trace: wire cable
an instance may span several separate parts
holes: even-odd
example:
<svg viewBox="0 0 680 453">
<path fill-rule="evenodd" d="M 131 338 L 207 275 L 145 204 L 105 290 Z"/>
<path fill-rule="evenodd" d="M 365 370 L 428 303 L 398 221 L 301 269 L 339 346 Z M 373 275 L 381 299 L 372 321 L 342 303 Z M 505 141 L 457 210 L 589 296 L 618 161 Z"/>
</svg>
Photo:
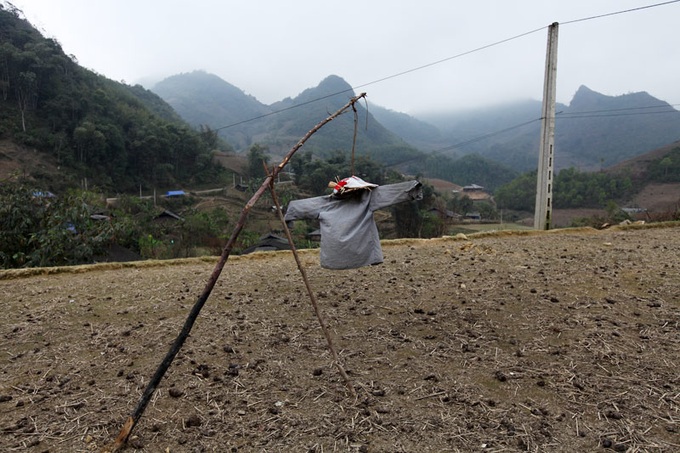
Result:
<svg viewBox="0 0 680 453">
<path fill-rule="evenodd" d="M 633 12 L 656 7 L 670 4 L 680 2 L 680 0 L 673 0 L 639 7 L 618 11 L 599 15 L 567 21 L 559 23 L 562 25 L 566 25 L 586 21 L 622 14 L 626 13 Z"/>
<path fill-rule="evenodd" d="M 433 66 L 474 53 L 532 34 L 547 28 L 546 26 L 530 31 L 486 45 L 455 55 L 439 60 L 378 79 L 321 97 L 317 98 L 255 117 L 214 129 L 216 131 L 232 127 L 293 109 L 319 101 L 345 93 L 354 92 L 358 89 L 379 83 Z"/>
<path fill-rule="evenodd" d="M 563 119 L 588 118 L 600 118 L 622 116 L 626 116 L 673 113 L 680 114 L 680 112 L 672 108 L 674 106 L 679 104 L 665 104 L 661 105 L 612 109 L 607 109 L 587 111 L 565 112 L 559 112 L 555 115 L 556 120 Z M 433 152 L 440 152 L 462 147 L 524 126 L 541 120 L 543 118 L 538 118 L 521 123 L 496 131 L 492 132 L 452 145 L 432 151 Z M 670 110 L 658 111 L 629 112 L 630 111 L 657 108 L 666 108 L 671 106 Z M 628 112 L 630 113 L 608 113 L 610 112 Z"/>
<path fill-rule="evenodd" d="M 645 106 L 637 107 L 633 107 L 614 109 L 590 110 L 586 111 L 566 112 L 561 112 L 561 115 L 565 116 L 568 115 L 583 114 L 590 113 L 611 112 L 620 111 L 641 110 L 645 109 L 674 107 L 680 104 L 661 104 L 657 105 Z M 672 111 L 678 112 L 674 108 Z"/>
<path fill-rule="evenodd" d="M 250 122 L 297 108 L 339 95 L 352 92 L 353 93 L 358 89 L 362 88 L 418 71 L 449 61 L 465 56 L 530 35 L 547 28 L 547 25 L 539 28 L 532 30 L 498 41 L 467 51 L 423 65 L 419 66 L 384 77 L 340 91 L 307 101 L 234 123 L 230 124 L 214 129 L 216 131 L 226 129 Z M 562 22 L 559 24 L 566 25 L 586 21 L 643 10 L 666 5 L 680 2 L 680 0 L 671 0 L 668 1 L 634 8 L 593 16 Z"/>
<path fill-rule="evenodd" d="M 604 118 L 609 117 L 632 116 L 646 115 L 659 114 L 670 114 L 674 113 L 678 114 L 679 112 L 675 110 L 667 110 L 665 111 L 642 112 L 632 113 L 626 113 L 604 114 L 586 114 L 582 115 L 572 114 L 574 116 L 565 116 L 560 118 L 566 119 L 589 118 Z"/>
<path fill-rule="evenodd" d="M 511 131 L 536 122 L 541 120 L 541 118 L 536 118 L 531 120 L 518 124 L 496 131 L 482 135 L 477 137 L 442 148 L 432 151 L 435 152 L 440 152 L 462 147 L 503 133 Z"/>
<path fill-rule="evenodd" d="M 430 157 L 440 153 L 467 145 L 497 135 L 516 129 L 541 120 L 539 117 L 519 124 L 470 139 L 459 143 L 434 150 L 426 153 L 426 157 Z M 417 160 L 421 160 L 423 156 L 418 156 L 413 158 L 409 158 L 392 164 L 386 165 L 386 167 L 393 167 Z"/>
<path fill-rule="evenodd" d="M 680 104 L 665 104 L 650 106 L 613 109 L 607 109 L 587 111 L 567 112 L 558 112 L 556 115 L 556 120 L 566 119 L 589 118 L 601 118 L 621 116 L 626 116 L 673 113 L 680 114 L 677 110 L 673 109 L 672 107 Z M 451 145 L 428 152 L 428 156 L 463 147 L 525 126 L 539 121 L 543 118 L 536 118 L 506 128 L 485 134 Z M 671 106 L 671 110 L 634 112 L 624 113 L 607 113 L 610 112 L 622 112 L 655 108 L 666 108 Z M 420 159 L 422 158 L 420 157 L 406 159 L 406 160 L 391 164 L 387 167 L 392 167 Z"/>
<path fill-rule="evenodd" d="M 537 29 L 533 30 L 483 46 L 464 52 L 430 63 L 404 71 L 379 79 L 360 85 L 354 88 L 361 88 L 395 78 L 439 64 L 455 59 L 474 53 L 523 37 L 545 29 L 548 27 L 544 26 Z"/>
</svg>

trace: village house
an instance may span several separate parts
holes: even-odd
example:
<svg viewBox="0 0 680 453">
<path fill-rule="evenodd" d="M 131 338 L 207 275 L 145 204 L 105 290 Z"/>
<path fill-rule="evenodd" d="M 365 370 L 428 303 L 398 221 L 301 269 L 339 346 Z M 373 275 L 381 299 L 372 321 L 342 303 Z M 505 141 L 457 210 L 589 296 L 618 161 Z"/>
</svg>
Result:
<svg viewBox="0 0 680 453">
<path fill-rule="evenodd" d="M 485 191 L 484 187 L 476 184 L 472 184 L 463 187 L 463 195 L 468 197 L 474 204 L 485 203 L 492 204 L 490 205 L 495 206 L 495 201 L 492 195 Z"/>
</svg>

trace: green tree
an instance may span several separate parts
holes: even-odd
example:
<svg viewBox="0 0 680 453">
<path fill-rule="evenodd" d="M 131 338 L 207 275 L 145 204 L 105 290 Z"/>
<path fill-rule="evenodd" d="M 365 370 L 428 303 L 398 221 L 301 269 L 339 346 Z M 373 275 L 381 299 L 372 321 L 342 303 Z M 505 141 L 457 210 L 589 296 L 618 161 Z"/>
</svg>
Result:
<svg viewBox="0 0 680 453">
<path fill-rule="evenodd" d="M 553 187 L 553 206 L 558 209 L 577 208 L 604 208 L 609 200 L 623 200 L 630 196 L 633 189 L 633 184 L 629 175 L 625 174 L 610 174 L 602 172 L 590 173 L 582 172 L 574 168 L 568 168 L 560 171 L 555 177 Z M 496 190 L 495 197 L 498 208 L 533 212 L 535 206 L 536 188 L 536 171 L 521 176 Z"/>
<path fill-rule="evenodd" d="M 480 214 L 481 218 L 485 220 L 497 220 L 499 217 L 497 210 L 492 203 L 482 202 L 475 206 Z"/>
<path fill-rule="evenodd" d="M 207 246 L 211 248 L 213 252 L 219 252 L 222 247 L 222 243 L 229 223 L 226 212 L 222 209 L 215 209 L 211 211 L 197 211 L 193 209 L 183 214 L 184 221 L 180 223 L 179 232 L 179 240 L 177 246 L 177 252 L 180 256 L 187 257 L 191 256 L 196 247 L 203 246 Z"/>
<path fill-rule="evenodd" d="M 664 158 L 659 162 L 659 166 L 663 169 L 663 175 L 665 179 L 668 175 L 669 169 L 672 167 L 673 163 L 672 159 L 668 156 Z"/>
<path fill-rule="evenodd" d="M 111 222 L 92 219 L 89 211 L 93 198 L 86 192 L 74 191 L 59 197 L 55 197 L 45 191 L 22 184 L 6 183 L 0 187 L 0 266 L 4 268 L 70 265 L 92 262 L 94 256 L 101 254 L 111 242 L 116 232 L 115 227 Z"/>
<path fill-rule="evenodd" d="M 498 208 L 533 212 L 535 207 L 536 191 L 536 171 L 527 173 L 521 175 L 510 182 L 500 187 L 495 193 L 494 197 L 497 204 Z"/>
<path fill-rule="evenodd" d="M 468 195 L 454 194 L 446 203 L 446 208 L 456 213 L 463 215 L 468 212 L 472 211 L 473 203 L 471 199 L 470 199 Z"/>
<path fill-rule="evenodd" d="M 215 132 L 204 128 L 201 132 L 193 130 L 176 115 L 169 106 L 156 95 L 140 86 L 131 87 L 105 78 L 79 66 L 74 58 L 65 55 L 57 41 L 45 38 L 22 17 L 16 8 L 0 5 L 0 127 L 0 134 L 16 143 L 26 145 L 45 153 L 52 153 L 59 163 L 62 173 L 70 177 L 52 181 L 52 190 L 63 192 L 68 186 L 67 180 L 96 180 L 103 188 L 116 191 L 137 190 L 140 184 L 147 189 L 161 184 L 174 185 L 218 180 L 223 174 L 221 167 L 212 160 L 212 153 L 218 146 Z"/>
<path fill-rule="evenodd" d="M 644 180 L 646 182 L 680 182 L 680 147 L 676 147 L 672 149 L 665 155 L 659 158 L 653 160 L 649 163 Z"/>
<path fill-rule="evenodd" d="M 95 156 L 101 154 L 106 144 L 106 138 L 102 132 L 98 131 L 94 123 L 87 121 L 86 120 L 82 125 L 76 128 L 73 133 L 73 140 L 78 152 L 78 161 L 82 163 L 87 163 L 89 159 L 90 155 Z"/>
<path fill-rule="evenodd" d="M 327 188 L 329 182 L 351 176 L 351 163 L 347 157 L 347 153 L 340 151 L 335 151 L 325 159 L 313 159 L 312 154 L 307 152 L 293 158 L 291 166 L 295 174 L 295 182 L 302 190 L 316 194 L 324 192 Z M 384 167 L 375 161 L 363 155 L 355 158 L 355 175 L 369 182 L 380 185 L 384 184 L 386 180 Z"/>
<path fill-rule="evenodd" d="M 266 153 L 269 148 L 255 143 L 248 151 L 248 177 L 255 179 L 263 179 L 266 175 L 264 166 L 268 164 L 269 160 L 269 157 Z"/>
<path fill-rule="evenodd" d="M 35 108 L 37 100 L 37 91 L 36 74 L 31 71 L 26 71 L 24 72 L 20 72 L 18 82 L 16 85 L 16 97 L 21 117 L 22 131 L 26 133 L 26 112 L 30 109 Z"/>
<path fill-rule="evenodd" d="M 400 203 L 392 207 L 392 213 L 394 217 L 398 237 L 430 237 L 440 235 L 443 228 L 440 218 L 436 215 L 430 213 L 430 208 L 434 205 L 436 200 L 434 188 L 430 185 L 424 183 L 423 188 L 423 199 L 419 201 L 413 201 Z"/>
</svg>

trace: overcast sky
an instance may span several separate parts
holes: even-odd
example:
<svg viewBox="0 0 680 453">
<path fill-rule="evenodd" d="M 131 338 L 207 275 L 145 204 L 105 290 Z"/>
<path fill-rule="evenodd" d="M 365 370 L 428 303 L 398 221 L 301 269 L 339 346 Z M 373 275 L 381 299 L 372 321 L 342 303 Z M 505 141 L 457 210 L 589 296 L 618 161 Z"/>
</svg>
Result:
<svg viewBox="0 0 680 453">
<path fill-rule="evenodd" d="M 376 104 L 405 113 L 468 108 L 519 99 L 541 99 L 548 25 L 560 21 L 557 86 L 557 101 L 568 104 L 581 84 L 608 96 L 643 91 L 672 104 L 680 104 L 680 38 L 678 34 L 680 2 L 594 19 L 569 23 L 581 19 L 657 4 L 664 0 L 347 0 L 329 3 L 316 0 L 9 0 L 45 35 L 59 41 L 67 54 L 74 55 L 80 64 L 114 80 L 151 87 L 152 82 L 180 73 L 205 69 L 267 104 L 296 95 L 334 73 L 341 77 Z M 477 49 L 535 30 L 539 31 L 476 52 Z"/>
</svg>

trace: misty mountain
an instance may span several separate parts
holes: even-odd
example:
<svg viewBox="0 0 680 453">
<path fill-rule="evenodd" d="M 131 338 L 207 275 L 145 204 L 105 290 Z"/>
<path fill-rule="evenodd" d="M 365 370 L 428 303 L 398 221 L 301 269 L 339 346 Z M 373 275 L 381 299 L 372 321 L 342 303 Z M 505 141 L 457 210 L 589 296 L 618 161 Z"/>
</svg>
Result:
<svg viewBox="0 0 680 453">
<path fill-rule="evenodd" d="M 556 118 L 555 145 L 555 152 L 563 156 L 555 159 L 561 167 L 572 166 L 588 169 L 597 169 L 609 166 L 663 146 L 680 139 L 680 113 L 667 103 L 656 98 L 645 92 L 632 93 L 614 97 L 603 95 L 581 86 L 566 109 Z"/>
<path fill-rule="evenodd" d="M 394 132 L 409 143 L 423 150 L 432 150 L 437 148 L 446 146 L 447 141 L 444 138 L 442 132 L 439 127 L 430 122 L 423 121 L 407 114 L 389 109 L 372 103 L 369 103 L 369 109 L 380 123 L 390 130 Z"/>
<path fill-rule="evenodd" d="M 272 105 L 271 108 L 278 113 L 270 118 L 267 124 L 267 132 L 259 139 L 280 152 L 286 151 L 316 124 L 346 104 L 355 94 L 351 86 L 341 77 L 331 75 L 321 81 L 317 87 L 307 89 L 294 98 L 287 98 Z M 389 151 L 414 153 L 418 151 L 397 135 L 386 128 L 375 119 L 371 112 L 366 110 L 363 101 L 356 104 L 357 112 L 356 155 L 367 154 L 384 163 L 388 162 L 380 157 L 389 155 Z M 326 155 L 330 152 L 338 150 L 347 152 L 351 151 L 355 124 L 355 119 L 351 109 L 322 128 L 305 144 L 305 148 L 320 155 Z"/>
<path fill-rule="evenodd" d="M 459 183 L 450 170 L 456 168 L 456 160 L 465 155 L 478 155 L 482 162 L 498 164 L 510 173 L 534 170 L 537 165 L 540 133 L 541 101 L 527 100 L 479 109 L 420 115 L 416 118 L 381 106 L 361 104 L 357 106 L 358 122 L 357 155 L 366 154 L 384 165 L 398 168 L 405 172 L 438 173 L 437 177 Z M 219 130 L 219 135 L 242 153 L 255 143 L 267 146 L 272 155 L 282 155 L 318 122 L 345 104 L 354 93 L 350 85 L 340 77 L 332 75 L 296 96 L 267 106 L 216 76 L 201 71 L 169 77 L 152 88 L 193 126 L 206 125 Z M 680 113 L 668 104 L 644 92 L 607 97 L 582 85 L 568 105 L 556 104 L 555 169 L 574 167 L 584 171 L 600 169 L 680 139 Z M 327 157 L 337 151 L 350 153 L 354 128 L 354 117 L 350 111 L 325 126 L 307 142 L 304 149 L 319 157 Z M 477 183 L 494 187 L 498 170 L 488 168 L 486 174 L 474 171 Z M 468 168 L 464 161 L 458 161 L 462 168 Z"/>
<path fill-rule="evenodd" d="M 667 103 L 644 92 L 613 96 L 606 96 L 581 85 L 568 106 L 563 104 L 556 104 L 555 151 L 555 169 L 574 167 L 584 170 L 593 170 L 614 164 L 680 139 L 680 113 Z M 446 153 L 466 154 L 474 153 L 505 164 L 519 171 L 525 171 L 536 168 L 539 148 L 541 102 L 533 100 L 526 101 L 467 111 L 422 115 L 418 119 L 437 127 L 440 134 L 429 142 L 415 141 L 421 149 L 446 149 Z M 375 116 L 386 125 L 393 124 L 383 115 L 385 111 L 375 110 Z"/>
<path fill-rule="evenodd" d="M 242 123 L 247 119 L 260 117 L 271 113 L 271 109 L 252 96 L 246 94 L 238 88 L 228 83 L 217 76 L 203 71 L 195 71 L 169 77 L 155 84 L 152 91 L 162 98 L 187 122 L 197 128 L 201 126 L 208 126 L 213 129 L 219 129 L 218 134 L 236 149 L 247 148 L 252 145 L 252 137 L 257 134 L 259 125 L 253 122 Z"/>
<path fill-rule="evenodd" d="M 218 130 L 219 135 L 239 151 L 246 151 L 255 143 L 268 147 L 271 154 L 285 154 L 303 136 L 319 122 L 346 104 L 355 95 L 350 85 L 340 77 L 332 75 L 321 81 L 317 87 L 307 89 L 294 98 L 287 98 L 268 106 L 216 76 L 200 71 L 172 76 L 156 84 L 152 89 L 177 111 L 186 121 L 195 126 L 205 125 Z M 414 147 L 376 121 L 371 112 L 367 111 L 363 105 L 357 103 L 358 125 L 356 154 L 376 153 L 386 155 L 395 148 L 400 148 L 399 154 L 418 152 Z M 322 157 L 334 151 L 351 151 L 354 129 L 354 118 L 351 111 L 337 118 L 312 136 L 305 145 L 305 150 L 310 150 Z"/>
<path fill-rule="evenodd" d="M 355 94 L 351 86 L 339 76 L 331 75 L 320 82 L 318 86 L 307 89 L 293 98 L 287 98 L 267 106 L 216 76 L 203 72 L 175 75 L 159 83 L 152 89 L 177 110 L 184 119 L 195 126 L 206 125 L 219 130 L 219 135 L 243 153 L 256 143 L 267 147 L 269 155 L 280 156 L 287 152 L 314 126 L 347 103 Z M 365 155 L 386 167 L 410 174 L 423 174 L 462 184 L 480 184 L 492 190 L 516 176 L 516 172 L 502 164 L 477 155 L 455 161 L 451 154 L 425 153 L 406 141 L 406 137 L 424 142 L 434 139 L 441 139 L 438 128 L 404 114 L 391 112 L 396 119 L 390 122 L 391 127 L 385 127 L 373 114 L 387 109 L 362 102 L 356 104 L 357 118 L 356 156 Z M 354 112 L 348 111 L 323 127 L 308 140 L 300 153 L 311 153 L 317 157 L 327 158 L 340 151 L 350 158 L 355 124 Z M 399 135 L 398 132 L 415 131 L 410 135 Z"/>
</svg>

